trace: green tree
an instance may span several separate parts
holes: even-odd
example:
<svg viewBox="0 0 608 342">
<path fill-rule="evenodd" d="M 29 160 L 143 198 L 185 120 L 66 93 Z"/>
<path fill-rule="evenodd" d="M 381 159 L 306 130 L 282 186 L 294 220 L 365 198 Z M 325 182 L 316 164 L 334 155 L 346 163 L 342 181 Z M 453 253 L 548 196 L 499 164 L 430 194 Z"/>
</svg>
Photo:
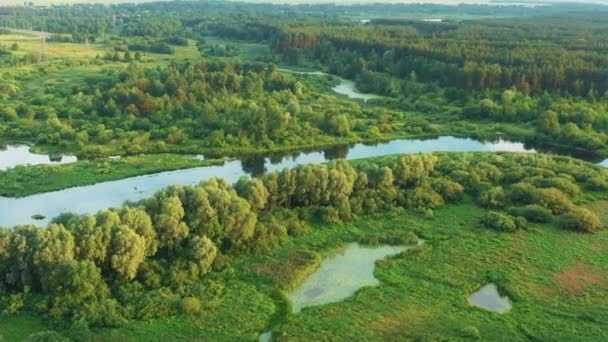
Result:
<svg viewBox="0 0 608 342">
<path fill-rule="evenodd" d="M 180 199 L 176 196 L 160 199 L 160 206 L 158 214 L 154 218 L 154 226 L 156 227 L 159 241 L 159 247 L 163 248 L 166 247 L 170 252 L 181 243 L 180 242 L 188 236 L 189 230 L 188 226 L 182 221 L 186 215 Z"/>
<path fill-rule="evenodd" d="M 549 110 L 543 112 L 538 119 L 538 126 L 540 130 L 546 134 L 553 135 L 559 133 L 560 129 L 560 125 L 559 120 L 557 114 L 553 111 Z"/>
<path fill-rule="evenodd" d="M 119 225 L 113 229 L 109 255 L 112 269 L 118 273 L 122 277 L 129 280 L 134 278 L 141 263 L 145 260 L 146 250 L 146 242 L 144 238 L 139 235 L 132 229 L 124 225 Z"/>
<path fill-rule="evenodd" d="M 145 240 L 145 256 L 153 256 L 157 251 L 159 242 L 150 217 L 144 210 L 128 207 L 123 207 L 120 213 L 122 224 L 130 228 L 131 229 Z"/>
<path fill-rule="evenodd" d="M 188 247 L 188 253 L 190 260 L 194 262 L 198 267 L 200 275 L 206 273 L 210 268 L 213 263 L 218 252 L 217 248 L 210 239 L 205 236 L 200 237 L 196 236 L 189 240 Z"/>
</svg>

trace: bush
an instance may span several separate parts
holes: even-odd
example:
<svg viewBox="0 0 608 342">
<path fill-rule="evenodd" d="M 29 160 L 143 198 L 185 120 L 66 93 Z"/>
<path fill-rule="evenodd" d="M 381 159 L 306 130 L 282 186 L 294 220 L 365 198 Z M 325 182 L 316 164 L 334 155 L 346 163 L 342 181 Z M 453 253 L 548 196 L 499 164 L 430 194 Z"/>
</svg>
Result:
<svg viewBox="0 0 608 342">
<path fill-rule="evenodd" d="M 573 208 L 573 204 L 571 202 L 565 194 L 559 190 L 554 188 L 549 188 L 545 189 L 537 189 L 537 199 L 536 203 L 550 210 L 553 214 L 558 215 L 569 211 Z"/>
<path fill-rule="evenodd" d="M 444 201 L 441 195 L 436 192 L 429 186 L 420 186 L 414 189 L 407 192 L 407 206 L 415 209 L 422 212 L 428 209 L 435 209 L 440 208 L 444 205 Z"/>
<path fill-rule="evenodd" d="M 461 199 L 464 192 L 464 188 L 461 184 L 449 180 L 444 178 L 440 178 L 432 185 L 439 193 L 444 200 L 449 201 L 457 201 Z"/>
<path fill-rule="evenodd" d="M 186 297 L 182 299 L 181 304 L 182 311 L 186 314 L 191 315 L 200 312 L 201 308 L 201 304 L 199 300 L 197 298 L 191 297 Z"/>
<path fill-rule="evenodd" d="M 526 219 L 522 217 L 515 217 L 508 215 L 496 212 L 490 211 L 482 219 L 482 224 L 486 227 L 497 230 L 501 231 L 510 232 L 514 232 L 520 229 L 524 229 L 526 225 Z"/>
<path fill-rule="evenodd" d="M 589 180 L 589 184 L 592 189 L 597 190 L 608 190 L 608 180 L 606 177 L 602 176 L 594 176 Z"/>
<path fill-rule="evenodd" d="M 537 188 L 531 184 L 523 182 L 514 184 L 511 188 L 511 192 L 509 196 L 510 201 L 517 203 L 528 204 L 534 203 L 536 199 Z"/>
<path fill-rule="evenodd" d="M 502 187 L 495 187 L 485 191 L 481 193 L 478 199 L 479 205 L 483 207 L 488 208 L 496 209 L 504 207 L 505 203 L 505 195 L 504 191 Z"/>
<path fill-rule="evenodd" d="M 542 188 L 555 188 L 565 193 L 570 197 L 577 196 L 580 192 L 579 186 L 568 179 L 563 177 L 551 177 L 549 178 L 538 179 L 534 181 L 535 185 Z"/>
<path fill-rule="evenodd" d="M 574 208 L 569 212 L 561 216 L 560 221 L 560 225 L 565 229 L 581 232 L 588 233 L 594 233 L 602 230 L 604 226 L 596 215 L 587 209 L 578 207 L 579 208 Z"/>
<path fill-rule="evenodd" d="M 87 322 L 83 320 L 77 320 L 72 323 L 66 334 L 69 339 L 73 341 L 85 342 L 86 341 L 91 341 L 92 337 L 92 334 L 90 330 Z"/>
<path fill-rule="evenodd" d="M 338 210 L 336 208 L 332 207 L 319 207 L 316 212 L 316 216 L 321 222 L 326 223 L 334 224 L 340 222 L 340 214 Z"/>
<path fill-rule="evenodd" d="M 466 326 L 468 327 L 464 327 L 461 331 L 462 336 L 464 337 L 473 338 L 477 339 L 481 337 L 480 333 L 477 327 L 473 326 Z"/>
<path fill-rule="evenodd" d="M 278 289 L 289 290 L 295 288 L 302 282 L 320 266 L 322 259 L 320 255 L 314 252 L 306 251 L 296 251 L 289 254 L 285 260 L 278 262 L 273 262 L 259 265 L 257 269 L 258 272 L 267 274 L 271 277 L 274 284 Z"/>
<path fill-rule="evenodd" d="M 524 217 L 527 221 L 539 223 L 545 223 L 550 221 L 552 217 L 551 211 L 541 206 L 532 204 L 524 207 L 509 208 L 509 212 L 511 215 Z"/>
</svg>

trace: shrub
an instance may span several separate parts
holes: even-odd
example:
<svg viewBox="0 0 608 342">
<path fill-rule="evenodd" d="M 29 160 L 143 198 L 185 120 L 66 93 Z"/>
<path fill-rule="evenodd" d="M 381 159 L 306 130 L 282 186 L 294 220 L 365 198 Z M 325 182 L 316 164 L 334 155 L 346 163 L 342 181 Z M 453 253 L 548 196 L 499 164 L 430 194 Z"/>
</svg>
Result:
<svg viewBox="0 0 608 342">
<path fill-rule="evenodd" d="M 468 327 L 464 327 L 461 331 L 462 336 L 464 337 L 473 338 L 477 339 L 481 337 L 480 333 L 477 327 L 473 326 L 466 326 Z"/>
<path fill-rule="evenodd" d="M 505 203 L 505 195 L 504 191 L 502 187 L 494 187 L 483 192 L 479 195 L 478 202 L 480 206 L 487 208 L 491 208 L 496 209 L 504 207 Z"/>
<path fill-rule="evenodd" d="M 487 227 L 493 229 L 501 231 L 510 232 L 514 232 L 520 229 L 524 229 L 526 224 L 525 218 L 521 217 L 515 217 L 508 215 L 496 212 L 490 211 L 482 219 L 482 224 Z"/>
<path fill-rule="evenodd" d="M 524 217 L 527 221 L 539 223 L 545 223 L 550 221 L 552 217 L 551 211 L 539 205 L 526 205 L 528 206 L 522 207 L 510 208 L 509 212 L 511 215 Z"/>
<path fill-rule="evenodd" d="M 90 341 L 92 338 L 92 334 L 90 330 L 87 322 L 83 320 L 77 320 L 72 323 L 68 330 L 66 334 L 69 339 L 73 341 Z"/>
<path fill-rule="evenodd" d="M 449 180 L 444 178 L 440 178 L 432 185 L 439 193 L 444 200 L 449 201 L 456 201 L 461 199 L 464 191 L 464 187 L 460 184 Z"/>
<path fill-rule="evenodd" d="M 579 195 L 580 190 L 579 186 L 568 179 L 563 177 L 549 177 L 551 178 L 546 178 L 535 180 L 534 182 L 536 186 L 544 188 L 555 188 L 565 193 L 571 197 Z"/>
<path fill-rule="evenodd" d="M 558 215 L 569 211 L 573 208 L 573 204 L 571 202 L 565 194 L 559 190 L 554 188 L 549 188 L 545 189 L 537 189 L 537 196 L 536 203 L 550 210 L 553 214 Z"/>
<path fill-rule="evenodd" d="M 318 207 L 316 215 L 319 220 L 324 223 L 329 223 L 331 224 L 340 222 L 340 214 L 338 210 L 336 208 L 332 207 Z"/>
<path fill-rule="evenodd" d="M 565 229 L 581 232 L 588 233 L 594 233 L 599 231 L 603 229 L 603 225 L 597 216 L 593 213 L 587 209 L 578 207 L 579 208 L 574 208 L 569 212 L 561 216 L 560 221 L 560 225 Z"/>
<path fill-rule="evenodd" d="M 303 281 L 319 267 L 322 260 L 321 256 L 315 252 L 305 251 L 297 251 L 290 253 L 286 259 L 280 262 L 275 262 L 263 264 L 257 267 L 257 272 L 268 274 L 272 279 L 275 286 L 281 289 L 286 290 L 293 289 Z"/>
<path fill-rule="evenodd" d="M 425 211 L 428 209 L 436 209 L 442 207 L 444 204 L 443 198 L 429 186 L 421 186 L 407 192 L 407 203 L 408 207 L 416 209 L 420 211 Z"/>
<path fill-rule="evenodd" d="M 606 177 L 602 176 L 595 176 L 590 179 L 589 180 L 589 184 L 592 189 L 597 190 L 607 190 L 608 188 L 608 180 Z"/>
<path fill-rule="evenodd" d="M 536 198 L 537 188 L 531 184 L 523 182 L 514 184 L 511 188 L 511 191 L 509 197 L 512 202 L 526 204 L 530 204 L 535 202 Z"/>
<path fill-rule="evenodd" d="M 181 304 L 182 311 L 186 314 L 191 315 L 200 312 L 201 308 L 201 304 L 199 300 L 197 298 L 191 297 L 186 297 L 182 299 Z"/>
</svg>

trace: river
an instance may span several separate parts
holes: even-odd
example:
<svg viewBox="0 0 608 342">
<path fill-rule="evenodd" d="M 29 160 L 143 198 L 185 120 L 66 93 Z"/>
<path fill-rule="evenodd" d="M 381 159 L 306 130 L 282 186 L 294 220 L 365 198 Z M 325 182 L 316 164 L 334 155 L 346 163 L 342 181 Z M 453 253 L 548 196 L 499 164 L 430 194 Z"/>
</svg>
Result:
<svg viewBox="0 0 608 342">
<path fill-rule="evenodd" d="M 301 71 L 293 69 L 285 68 L 279 68 L 278 71 L 286 73 L 299 74 L 309 75 L 316 76 L 330 76 L 335 78 L 339 80 L 339 82 L 336 86 L 332 87 L 332 91 L 338 94 L 343 95 L 351 99 L 355 99 L 362 100 L 366 102 L 371 99 L 380 97 L 379 95 L 366 93 L 362 93 L 357 89 L 354 81 L 346 79 L 340 77 L 335 75 L 331 75 L 320 71 Z"/>
<path fill-rule="evenodd" d="M 23 145 L 9 145 L 0 150 L 0 171 L 15 167 L 21 165 L 57 164 L 64 164 L 76 162 L 77 158 L 74 156 L 69 156 L 57 155 L 55 158 L 48 154 L 42 154 L 32 153 L 29 146 Z"/>
<path fill-rule="evenodd" d="M 487 151 L 536 152 L 524 147 L 522 143 L 518 143 L 501 140 L 494 142 L 482 142 L 467 138 L 440 137 L 432 139 L 401 139 L 373 145 L 358 144 L 348 147 L 330 148 L 312 152 L 293 153 L 287 156 L 272 155 L 246 158 L 227 162 L 222 165 L 202 167 L 141 176 L 78 187 L 19 198 L 0 197 L 0 226 L 11 226 L 30 223 L 45 224 L 52 218 L 64 212 L 82 213 L 94 213 L 105 208 L 119 207 L 126 201 L 136 201 L 151 196 L 158 190 L 173 184 L 194 184 L 213 177 L 225 178 L 233 183 L 243 176 L 259 176 L 267 172 L 309 163 L 320 163 L 339 158 L 344 158 L 349 160 L 397 154 L 405 154 L 441 151 L 466 152 Z M 32 215 L 43 215 L 46 219 L 38 220 L 32 219 Z"/>
</svg>

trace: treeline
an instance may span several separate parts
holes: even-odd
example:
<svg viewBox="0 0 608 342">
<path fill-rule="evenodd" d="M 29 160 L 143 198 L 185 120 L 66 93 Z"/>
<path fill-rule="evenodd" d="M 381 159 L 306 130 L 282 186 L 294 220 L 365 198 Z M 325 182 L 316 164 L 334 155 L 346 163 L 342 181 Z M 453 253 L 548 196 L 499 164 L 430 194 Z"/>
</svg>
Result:
<svg viewBox="0 0 608 342">
<path fill-rule="evenodd" d="M 34 30 L 73 35 L 74 41 L 82 42 L 102 37 L 113 30 L 119 30 L 124 36 L 142 36 L 159 37 L 192 35 L 191 28 L 204 26 L 208 23 L 217 22 L 218 17 L 238 23 L 249 21 L 280 19 L 328 19 L 362 17 L 411 17 L 416 18 L 449 17 L 523 17 L 543 15 L 560 15 L 566 13 L 605 13 L 603 6 L 587 4 L 556 4 L 531 8 L 516 6 L 461 5 L 455 6 L 432 4 L 349 4 L 348 6 L 336 4 L 301 4 L 293 5 L 283 4 L 224 2 L 212 1 L 181 1 L 171 5 L 160 2 L 136 4 L 115 4 L 111 6 L 84 4 L 58 5 L 46 7 L 0 7 L 0 26 Z"/>
<path fill-rule="evenodd" d="M 608 190 L 608 176 L 603 169 L 577 160 L 539 155 L 509 154 L 447 154 L 411 155 L 378 162 L 357 162 L 356 168 L 344 160 L 325 165 L 306 165 L 269 174 L 260 179 L 241 178 L 233 187 L 220 179 L 212 179 L 195 186 L 174 186 L 160 191 L 151 198 L 113 210 L 100 211 L 96 216 L 63 214 L 46 227 L 24 226 L 0 230 L 0 308 L 12 314 L 26 309 L 57 319 L 84 320 L 94 325 L 119 325 L 127 319 L 146 319 L 174 314 L 180 310 L 188 314 L 200 310 L 200 303 L 212 290 L 213 274 L 229 269 L 232 257 L 245 253 L 265 253 L 295 236 L 305 233 L 311 221 L 331 223 L 350 220 L 357 216 L 401 208 L 413 209 L 429 217 L 446 202 L 457 202 L 471 197 L 481 206 L 493 210 L 480 223 L 503 232 L 525 229 L 529 223 L 557 222 L 565 229 L 590 233 L 604 228 L 594 213 L 573 204 L 585 191 Z"/>
<path fill-rule="evenodd" d="M 471 90 L 500 89 L 514 88 L 525 93 L 539 94 L 545 91 L 563 94 L 586 96 L 590 91 L 602 94 L 608 89 L 607 64 L 608 37 L 604 34 L 606 27 L 605 23 L 574 15 L 570 17 L 523 19 L 505 19 L 489 21 L 473 21 L 438 23 L 410 21 L 395 22 L 373 21 L 369 25 L 296 26 L 282 29 L 282 33 L 274 43 L 275 49 L 283 54 L 288 61 L 297 62 L 302 58 L 320 61 L 333 72 L 349 78 L 364 77 L 365 73 L 386 73 L 399 78 L 407 77 L 414 71 L 420 80 Z M 601 14 L 589 14 L 594 18 Z"/>
<path fill-rule="evenodd" d="M 47 32 L 72 35 L 71 40 L 77 42 L 83 42 L 87 39 L 92 40 L 103 35 L 120 22 L 120 15 L 113 13 L 113 8 L 101 5 L 78 5 L 73 6 L 33 7 L 12 7 L 4 8 L 0 7 L 0 25 L 12 28 Z"/>
</svg>

